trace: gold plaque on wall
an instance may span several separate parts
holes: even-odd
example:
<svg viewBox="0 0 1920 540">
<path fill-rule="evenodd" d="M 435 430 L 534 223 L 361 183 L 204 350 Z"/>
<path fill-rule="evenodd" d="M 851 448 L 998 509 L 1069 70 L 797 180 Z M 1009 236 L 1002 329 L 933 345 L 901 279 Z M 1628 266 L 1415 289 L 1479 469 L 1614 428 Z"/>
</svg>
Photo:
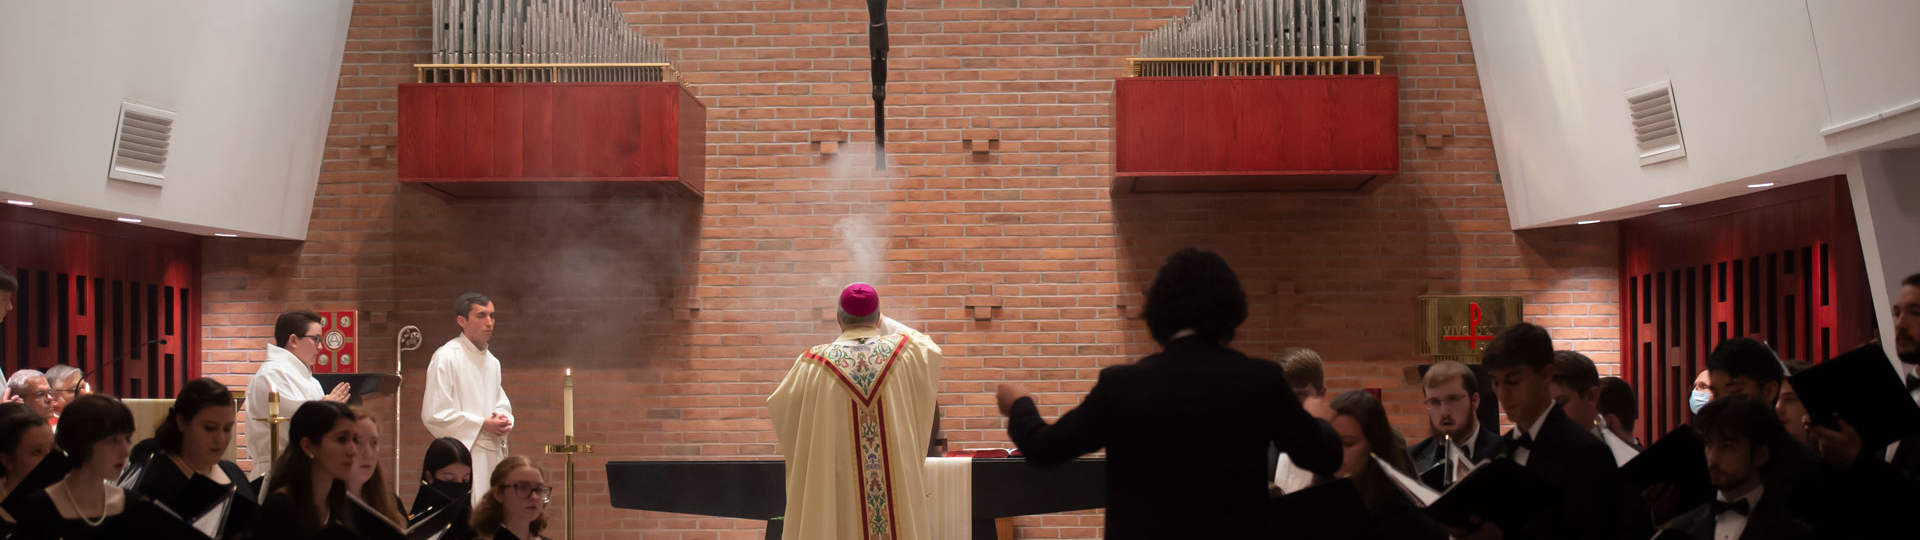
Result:
<svg viewBox="0 0 1920 540">
<path fill-rule="evenodd" d="M 1450 359 L 1468 363 L 1478 363 L 1481 352 L 1499 330 L 1523 320 L 1523 300 L 1517 296 L 1472 296 L 1426 295 L 1418 297 L 1417 321 L 1419 334 L 1417 355 L 1437 357 L 1432 360 Z"/>
</svg>

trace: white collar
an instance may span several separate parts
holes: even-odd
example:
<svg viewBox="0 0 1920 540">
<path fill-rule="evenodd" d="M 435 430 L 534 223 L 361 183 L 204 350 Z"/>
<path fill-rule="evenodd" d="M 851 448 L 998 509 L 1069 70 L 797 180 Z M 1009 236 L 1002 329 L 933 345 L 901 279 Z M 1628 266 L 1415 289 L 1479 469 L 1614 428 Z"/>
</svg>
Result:
<svg viewBox="0 0 1920 540">
<path fill-rule="evenodd" d="M 1552 405 L 1549 405 L 1548 409 L 1542 411 L 1531 425 L 1526 431 L 1530 439 L 1538 439 L 1540 431 L 1544 425 L 1546 419 L 1552 411 Z"/>
<path fill-rule="evenodd" d="M 455 339 L 469 354 L 474 355 L 485 356 L 489 351 L 481 349 L 474 343 L 462 332 Z"/>
<path fill-rule="evenodd" d="M 1190 328 L 1186 328 L 1177 331 L 1166 341 L 1170 342 L 1189 336 L 1197 335 L 1197 331 Z"/>
<path fill-rule="evenodd" d="M 1463 445 L 1471 451 L 1475 447 L 1480 430 L 1476 418 L 1471 419 L 1474 423 L 1470 431 L 1470 434 L 1466 440 L 1459 443 Z"/>
<path fill-rule="evenodd" d="M 1746 500 L 1749 505 L 1749 515 L 1752 515 L 1751 510 L 1757 507 L 1760 499 L 1764 493 L 1764 483 L 1756 487 L 1738 500 Z M 1727 500 L 1724 492 L 1716 491 L 1716 500 L 1724 503 L 1729 502 L 1736 502 Z"/>
<path fill-rule="evenodd" d="M 298 375 L 308 377 L 312 376 L 311 370 L 304 362 L 291 352 L 274 344 L 266 344 L 267 354 L 267 360 L 270 362 L 279 362 L 288 364 L 290 369 L 294 369 Z"/>
</svg>

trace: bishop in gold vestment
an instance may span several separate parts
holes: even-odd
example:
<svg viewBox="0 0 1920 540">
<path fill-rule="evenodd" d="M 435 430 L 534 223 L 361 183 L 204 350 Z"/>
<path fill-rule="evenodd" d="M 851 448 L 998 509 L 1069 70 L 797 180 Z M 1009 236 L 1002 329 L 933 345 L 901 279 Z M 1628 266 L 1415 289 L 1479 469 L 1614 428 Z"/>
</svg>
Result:
<svg viewBox="0 0 1920 540">
<path fill-rule="evenodd" d="M 933 533 L 928 513 L 925 455 L 932 429 L 941 352 L 929 337 L 879 314 L 877 292 L 865 284 L 853 284 L 842 293 L 839 319 L 843 332 L 834 342 L 814 347 L 800 356 L 768 401 L 780 451 L 786 463 L 786 500 L 783 540 L 930 540 Z"/>
</svg>

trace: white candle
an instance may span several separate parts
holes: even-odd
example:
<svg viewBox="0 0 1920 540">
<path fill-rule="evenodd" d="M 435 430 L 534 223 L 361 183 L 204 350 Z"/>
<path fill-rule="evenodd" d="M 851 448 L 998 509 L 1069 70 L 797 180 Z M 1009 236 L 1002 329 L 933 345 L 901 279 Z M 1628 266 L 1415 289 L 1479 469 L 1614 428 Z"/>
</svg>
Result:
<svg viewBox="0 0 1920 540">
<path fill-rule="evenodd" d="M 574 434 L 573 382 L 570 368 L 567 368 L 565 374 L 563 385 L 563 412 L 564 436 L 570 439 Z"/>
</svg>

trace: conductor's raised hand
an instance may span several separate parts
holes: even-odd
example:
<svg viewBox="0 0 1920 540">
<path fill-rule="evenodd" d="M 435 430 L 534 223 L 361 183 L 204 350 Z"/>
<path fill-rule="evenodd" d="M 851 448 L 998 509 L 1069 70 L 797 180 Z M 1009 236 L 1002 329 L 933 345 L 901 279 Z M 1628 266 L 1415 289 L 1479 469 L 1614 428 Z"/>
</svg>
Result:
<svg viewBox="0 0 1920 540">
<path fill-rule="evenodd" d="M 330 393 L 322 398 L 323 401 L 342 403 L 347 403 L 351 396 L 351 388 L 349 383 L 342 382 L 336 385 Z"/>
<path fill-rule="evenodd" d="M 996 398 L 1000 414 L 1004 416 L 1010 415 L 1011 408 L 1015 402 L 1022 398 L 1030 397 L 1031 393 L 1021 386 L 1016 384 L 1001 383 L 998 387 Z"/>
</svg>

